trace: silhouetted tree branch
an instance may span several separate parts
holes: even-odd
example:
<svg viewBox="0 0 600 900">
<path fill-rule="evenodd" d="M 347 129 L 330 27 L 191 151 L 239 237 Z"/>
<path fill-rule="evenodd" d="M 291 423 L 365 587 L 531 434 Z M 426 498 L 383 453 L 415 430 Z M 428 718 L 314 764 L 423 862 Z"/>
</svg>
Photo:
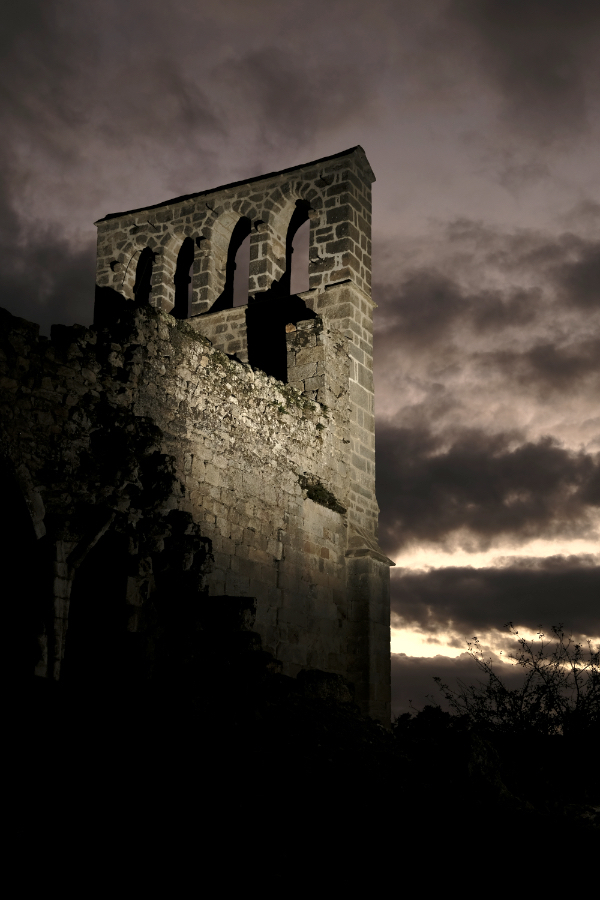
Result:
<svg viewBox="0 0 600 900">
<path fill-rule="evenodd" d="M 438 677 L 434 679 L 454 713 L 468 720 L 471 726 L 489 733 L 535 733 L 545 735 L 567 735 L 578 736 L 596 731 L 600 724 L 600 647 L 594 652 L 588 639 L 589 660 L 584 659 L 582 644 L 574 642 L 571 635 L 566 642 L 562 622 L 551 628 L 558 641 L 552 652 L 548 654 L 543 632 L 539 631 L 540 646 L 538 650 L 524 637 L 518 639 L 521 649 L 518 656 L 508 655 L 527 671 L 523 685 L 518 689 L 509 690 L 494 670 L 491 659 L 485 661 L 477 636 L 466 644 L 478 666 L 488 675 L 488 683 L 479 686 L 465 685 L 459 680 L 460 691 L 454 691 Z M 519 635 L 510 621 L 506 625 L 514 636 Z"/>
</svg>

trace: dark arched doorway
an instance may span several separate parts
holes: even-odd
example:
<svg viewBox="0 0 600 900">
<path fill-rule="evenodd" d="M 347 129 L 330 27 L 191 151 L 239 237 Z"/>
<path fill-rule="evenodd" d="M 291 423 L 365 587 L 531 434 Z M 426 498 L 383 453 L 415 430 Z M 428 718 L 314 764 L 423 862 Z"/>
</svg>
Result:
<svg viewBox="0 0 600 900">
<path fill-rule="evenodd" d="M 37 538 L 26 502 L 17 480 L 9 464 L 0 462 L 0 471 L 2 482 L 2 514 L 0 518 L 0 563 L 2 574 L 2 592 L 5 609 L 8 613 L 5 648 L 13 659 L 9 662 L 8 671 L 15 679 L 16 683 L 23 686 L 32 681 L 36 667 L 40 663 L 43 650 L 41 642 L 51 629 L 52 619 L 52 567 L 46 538 Z"/>
<path fill-rule="evenodd" d="M 92 547 L 76 570 L 71 590 L 64 660 L 61 669 L 61 679 L 75 692 L 99 691 L 116 687 L 123 679 L 126 667 L 127 609 L 126 601 L 128 550 L 128 539 L 123 535 L 110 530 Z"/>
</svg>

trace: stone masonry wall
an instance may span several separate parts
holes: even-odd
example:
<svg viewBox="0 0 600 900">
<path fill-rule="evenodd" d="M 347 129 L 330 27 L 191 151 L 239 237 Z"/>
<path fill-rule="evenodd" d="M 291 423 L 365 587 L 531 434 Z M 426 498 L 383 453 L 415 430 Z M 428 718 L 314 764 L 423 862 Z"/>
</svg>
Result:
<svg viewBox="0 0 600 900">
<path fill-rule="evenodd" d="M 98 289 L 108 293 L 112 310 L 93 327 L 54 328 L 51 341 L 37 338 L 34 325 L 6 316 L 1 389 L 8 400 L 2 427 L 2 454 L 15 473 L 40 533 L 48 529 L 56 546 L 54 633 L 46 650 L 46 671 L 59 678 L 68 622 L 69 595 L 79 560 L 107 529 L 121 528 L 133 546 L 126 599 L 132 610 L 141 609 L 151 589 L 154 554 L 180 533 L 179 543 L 188 547 L 185 566 L 196 567 L 209 594 L 257 597 L 256 630 L 289 676 L 311 667 L 342 675 L 353 683 L 361 710 L 389 723 L 390 688 L 389 565 L 377 542 L 372 354 L 372 301 L 370 295 L 370 183 L 375 179 L 361 147 L 313 163 L 136 211 L 111 215 L 98 222 Z M 311 222 L 310 289 L 290 299 L 277 290 L 285 281 L 287 231 L 298 200 Z M 242 216 L 251 222 L 249 305 L 221 308 L 232 234 Z M 280 322 L 285 375 L 278 380 L 247 364 L 262 321 L 270 340 Z M 172 317 L 178 251 L 187 237 L 194 241 L 192 309 L 188 320 Z M 149 305 L 142 307 L 134 292 L 137 262 L 144 250 L 153 254 Z M 76 506 L 95 508 L 96 526 L 84 534 L 69 511 Z M 141 551 L 138 536 L 145 529 L 153 534 L 152 552 Z M 149 482 L 160 485 L 161 503 L 150 501 Z M 201 541 L 210 541 L 210 560 L 202 563 Z M 129 627 L 134 633 L 140 616 L 131 613 Z"/>
<path fill-rule="evenodd" d="M 235 355 L 243 362 L 248 362 L 248 353 L 246 327 L 246 306 L 235 308 L 227 309 L 202 317 L 202 325 L 198 330 L 209 339 L 215 348 L 229 355 Z"/>
<path fill-rule="evenodd" d="M 338 418 L 294 389 L 225 356 L 185 323 L 150 308 L 130 311 L 113 329 L 56 328 L 52 341 L 37 339 L 35 326 L 4 314 L 2 386 L 3 398 L 2 455 L 12 463 L 40 526 L 80 502 L 106 509 L 106 515 L 135 513 L 135 474 L 127 469 L 136 461 L 112 459 L 115 480 L 78 496 L 95 434 L 117 421 L 121 409 L 154 427 L 155 453 L 172 462 L 175 489 L 168 493 L 160 514 L 176 509 L 190 514 L 202 535 L 212 541 L 213 564 L 204 581 L 210 593 L 258 597 L 256 626 L 267 648 L 283 661 L 285 673 L 294 675 L 303 668 L 318 668 L 340 674 L 356 682 L 364 663 L 359 623 L 365 612 L 353 603 L 347 575 L 348 523 L 343 503 L 348 503 L 346 467 L 336 448 L 349 429 L 347 410 Z M 66 545 L 62 534 L 57 562 L 57 613 L 66 630 L 69 569 L 66 560 L 86 538 L 71 528 Z M 328 357 L 332 368 L 343 372 L 349 361 L 343 344 L 320 331 L 323 340 L 336 342 Z M 133 577 L 127 602 L 133 607 L 129 626 L 135 628 L 134 609 L 143 602 L 135 590 L 148 574 L 147 569 Z M 370 702 L 371 714 L 385 719 L 385 704 Z M 98 410 L 105 406 L 104 426 L 98 425 Z M 384 612 L 378 626 L 389 631 Z M 385 672 L 377 693 L 385 695 Z M 64 634 L 56 648 L 59 664 Z M 322 327 L 317 319 L 311 330 Z"/>
</svg>

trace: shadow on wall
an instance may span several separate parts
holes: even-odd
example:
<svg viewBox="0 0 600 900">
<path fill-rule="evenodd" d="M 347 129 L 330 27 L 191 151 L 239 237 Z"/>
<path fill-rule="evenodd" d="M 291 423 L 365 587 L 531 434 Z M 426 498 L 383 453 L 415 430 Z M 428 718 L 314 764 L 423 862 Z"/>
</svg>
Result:
<svg viewBox="0 0 600 900">
<path fill-rule="evenodd" d="M 147 246 L 141 252 L 136 269 L 136 276 L 133 290 L 136 306 L 148 305 L 152 286 L 151 282 L 153 265 L 155 258 L 154 252 Z"/>
<path fill-rule="evenodd" d="M 129 301 L 120 293 L 111 287 L 96 285 L 95 290 L 94 313 L 93 321 L 95 326 L 101 329 L 109 327 L 117 322 L 123 313 L 125 308 L 131 305 L 131 301 Z"/>
<path fill-rule="evenodd" d="M 175 296 L 174 307 L 171 313 L 175 318 L 182 319 L 187 319 L 189 315 L 189 310 L 192 278 L 191 277 L 191 272 L 194 260 L 194 241 L 188 236 L 183 242 L 178 255 L 176 269 L 174 277 L 175 291 Z"/>
<path fill-rule="evenodd" d="M 278 293 L 273 294 L 269 291 L 250 298 L 246 314 L 246 321 L 249 364 L 282 382 L 287 383 L 287 364 L 286 325 L 316 318 L 316 313 L 307 307 L 305 302 L 298 296 L 283 297 Z"/>
<path fill-rule="evenodd" d="M 134 301 L 127 300 L 123 294 L 113 288 L 96 284 L 95 290 L 94 313 L 93 323 L 100 328 L 109 327 L 118 321 L 126 306 L 144 306 L 149 305 L 152 287 L 152 274 L 155 257 L 155 253 L 147 247 L 141 251 L 136 268 L 136 275 L 134 287 Z M 187 318 L 187 283 L 186 285 L 186 299 L 183 299 L 181 289 L 179 295 L 179 318 Z M 192 247 L 192 263 L 193 261 L 193 245 Z M 186 247 L 186 253 L 190 249 Z M 184 281 L 180 274 L 180 280 Z"/>
</svg>

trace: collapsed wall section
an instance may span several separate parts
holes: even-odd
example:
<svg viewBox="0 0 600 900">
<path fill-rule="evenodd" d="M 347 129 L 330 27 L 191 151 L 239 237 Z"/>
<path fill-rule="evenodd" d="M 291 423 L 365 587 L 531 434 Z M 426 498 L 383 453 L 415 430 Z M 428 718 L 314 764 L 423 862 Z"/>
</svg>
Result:
<svg viewBox="0 0 600 900">
<path fill-rule="evenodd" d="M 293 676 L 306 667 L 338 673 L 358 685 L 357 700 L 365 712 L 386 721 L 386 673 L 374 684 L 369 663 L 369 598 L 356 598 L 348 578 L 348 469 L 339 447 L 348 440 L 349 404 L 344 392 L 330 408 L 217 350 L 188 324 L 149 308 L 130 311 L 111 329 L 55 328 L 52 341 L 34 338 L 35 327 L 5 315 L 6 345 L 14 350 L 3 355 L 2 387 L 9 400 L 3 415 L 2 451 L 43 511 L 42 520 L 51 531 L 77 507 L 86 504 L 106 529 L 115 516 L 129 516 L 141 535 L 151 518 L 136 511 L 141 489 L 136 486 L 141 460 L 129 457 L 119 459 L 119 439 L 110 444 L 109 469 L 90 488 L 90 454 L 99 435 L 118 432 L 120 410 L 128 421 L 151 425 L 153 448 L 170 473 L 158 514 L 162 519 L 174 511 L 188 514 L 203 537 L 211 540 L 212 562 L 203 581 L 209 594 L 257 597 L 256 627 L 267 649 L 283 662 L 284 672 Z M 60 640 L 56 642 L 53 672 L 58 676 L 68 619 L 68 584 L 78 547 L 88 539 L 70 522 L 56 562 Z M 346 339 L 330 333 L 319 319 L 301 325 L 311 349 L 325 361 L 338 391 L 347 376 L 349 361 Z M 137 588 L 148 583 L 147 571 L 130 575 L 128 602 L 134 610 L 145 602 Z M 129 615 L 129 630 L 135 630 L 136 614 Z M 156 491 L 165 477 L 157 469 Z"/>
</svg>

